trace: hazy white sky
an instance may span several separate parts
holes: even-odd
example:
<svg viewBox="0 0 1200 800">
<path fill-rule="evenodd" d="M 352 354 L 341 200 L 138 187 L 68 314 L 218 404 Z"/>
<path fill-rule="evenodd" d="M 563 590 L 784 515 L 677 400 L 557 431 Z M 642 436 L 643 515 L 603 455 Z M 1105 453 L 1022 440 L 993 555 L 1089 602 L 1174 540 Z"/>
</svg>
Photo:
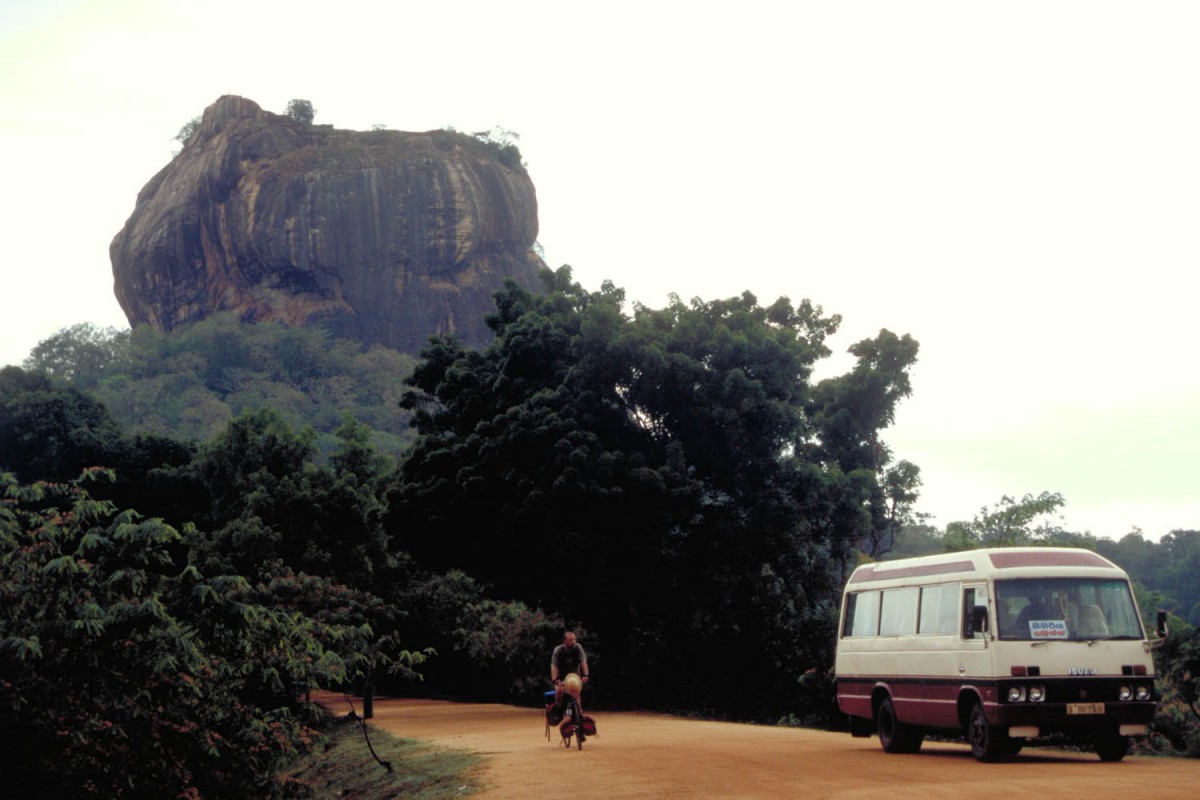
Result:
<svg viewBox="0 0 1200 800">
<path fill-rule="evenodd" d="M 1059 490 L 1068 501 L 1062 521 L 1068 528 L 1118 538 L 1136 526 L 1154 539 L 1175 528 L 1200 528 L 1200 378 L 1195 367 L 1200 201 L 1200 7 L 1195 2 L 851 2 L 504 2 L 274 2 L 110 0 L 0 0 L 0 215 L 4 260 L 0 307 L 0 364 L 19 364 L 37 342 L 77 322 L 127 326 L 113 293 L 107 246 L 132 211 L 137 192 L 171 157 L 177 130 L 223 94 L 238 94 L 280 113 L 290 98 L 309 98 L 321 123 L 350 128 L 515 130 L 539 195 L 541 242 L 549 265 L 572 264 L 576 279 L 592 290 L 609 278 L 638 302 L 661 308 L 670 293 L 713 300 L 751 290 L 762 301 L 809 298 L 846 320 L 832 346 L 839 352 L 885 327 L 921 342 L 913 392 L 885 439 L 924 471 L 923 509 L 939 527 L 1011 496 Z"/>
</svg>

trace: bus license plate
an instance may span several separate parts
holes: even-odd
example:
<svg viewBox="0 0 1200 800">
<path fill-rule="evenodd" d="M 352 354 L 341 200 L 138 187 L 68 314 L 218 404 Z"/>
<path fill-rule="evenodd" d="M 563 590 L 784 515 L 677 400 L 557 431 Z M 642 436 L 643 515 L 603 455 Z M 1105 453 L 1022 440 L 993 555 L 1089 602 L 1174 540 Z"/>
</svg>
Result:
<svg viewBox="0 0 1200 800">
<path fill-rule="evenodd" d="M 1105 707 L 1103 703 L 1068 703 L 1066 710 L 1067 715 L 1078 715 L 1101 714 L 1105 714 Z"/>
</svg>

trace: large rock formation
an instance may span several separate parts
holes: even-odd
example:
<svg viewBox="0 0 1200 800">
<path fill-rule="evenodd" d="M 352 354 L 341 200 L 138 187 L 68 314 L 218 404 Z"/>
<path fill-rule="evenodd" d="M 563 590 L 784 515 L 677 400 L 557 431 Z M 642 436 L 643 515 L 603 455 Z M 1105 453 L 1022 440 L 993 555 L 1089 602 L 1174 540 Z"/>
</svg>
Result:
<svg viewBox="0 0 1200 800">
<path fill-rule="evenodd" d="M 410 133 L 387 131 L 355 132 L 308 124 L 265 111 L 252 101 L 227 95 L 208 108 L 180 154 L 140 191 L 134 212 L 110 246 L 117 297 L 130 322 L 167 330 L 221 311 L 234 311 L 250 321 L 276 320 L 295 325 L 322 324 L 340 335 L 416 353 L 432 332 L 455 332 L 463 342 L 477 346 L 491 338 L 482 318 L 493 309 L 492 295 L 508 277 L 537 290 L 542 260 L 532 251 L 538 228 L 535 189 L 519 163 L 504 165 L 499 149 L 453 131 Z"/>
</svg>

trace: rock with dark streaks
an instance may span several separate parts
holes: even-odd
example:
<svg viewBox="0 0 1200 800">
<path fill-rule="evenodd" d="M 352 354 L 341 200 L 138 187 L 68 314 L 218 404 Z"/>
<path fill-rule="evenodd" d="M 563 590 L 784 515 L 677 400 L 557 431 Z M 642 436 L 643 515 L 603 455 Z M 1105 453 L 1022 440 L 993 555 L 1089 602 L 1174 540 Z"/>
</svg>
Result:
<svg viewBox="0 0 1200 800">
<path fill-rule="evenodd" d="M 491 339 L 483 318 L 494 309 L 492 297 L 508 277 L 536 291 L 543 262 L 533 249 L 538 230 L 536 191 L 524 168 L 501 149 L 455 131 L 403 132 L 338 130 L 267 112 L 248 99 L 225 95 L 210 107 L 180 153 L 141 190 L 132 215 L 110 245 L 116 296 L 132 325 L 149 324 L 163 332 L 226 310 L 252 321 L 274 320 L 293 325 L 323 325 L 338 335 L 416 353 L 430 334 L 451 332 L 475 347 Z"/>
</svg>

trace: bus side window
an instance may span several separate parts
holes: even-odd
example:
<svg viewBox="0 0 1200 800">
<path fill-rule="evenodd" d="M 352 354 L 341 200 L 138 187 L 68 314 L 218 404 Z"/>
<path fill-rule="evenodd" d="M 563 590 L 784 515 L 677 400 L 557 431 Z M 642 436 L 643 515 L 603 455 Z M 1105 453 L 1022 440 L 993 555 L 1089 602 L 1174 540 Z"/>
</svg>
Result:
<svg viewBox="0 0 1200 800">
<path fill-rule="evenodd" d="M 853 635 L 853 629 L 857 606 L 858 594 L 848 594 L 846 598 L 845 609 L 845 614 L 843 622 L 842 637 L 845 638 Z"/>
<path fill-rule="evenodd" d="M 918 601 L 918 587 L 911 586 L 883 590 L 878 633 L 882 636 L 910 635 L 915 633 Z"/>
<path fill-rule="evenodd" d="M 918 632 L 922 634 L 934 634 L 953 635 L 958 616 L 956 600 L 959 593 L 959 585 L 949 583 L 921 587 L 920 614 Z"/>
<path fill-rule="evenodd" d="M 880 593 L 876 591 L 854 593 L 847 596 L 846 611 L 842 637 L 855 637 L 874 636 L 878 634 L 879 614 L 879 599 Z"/>
</svg>

